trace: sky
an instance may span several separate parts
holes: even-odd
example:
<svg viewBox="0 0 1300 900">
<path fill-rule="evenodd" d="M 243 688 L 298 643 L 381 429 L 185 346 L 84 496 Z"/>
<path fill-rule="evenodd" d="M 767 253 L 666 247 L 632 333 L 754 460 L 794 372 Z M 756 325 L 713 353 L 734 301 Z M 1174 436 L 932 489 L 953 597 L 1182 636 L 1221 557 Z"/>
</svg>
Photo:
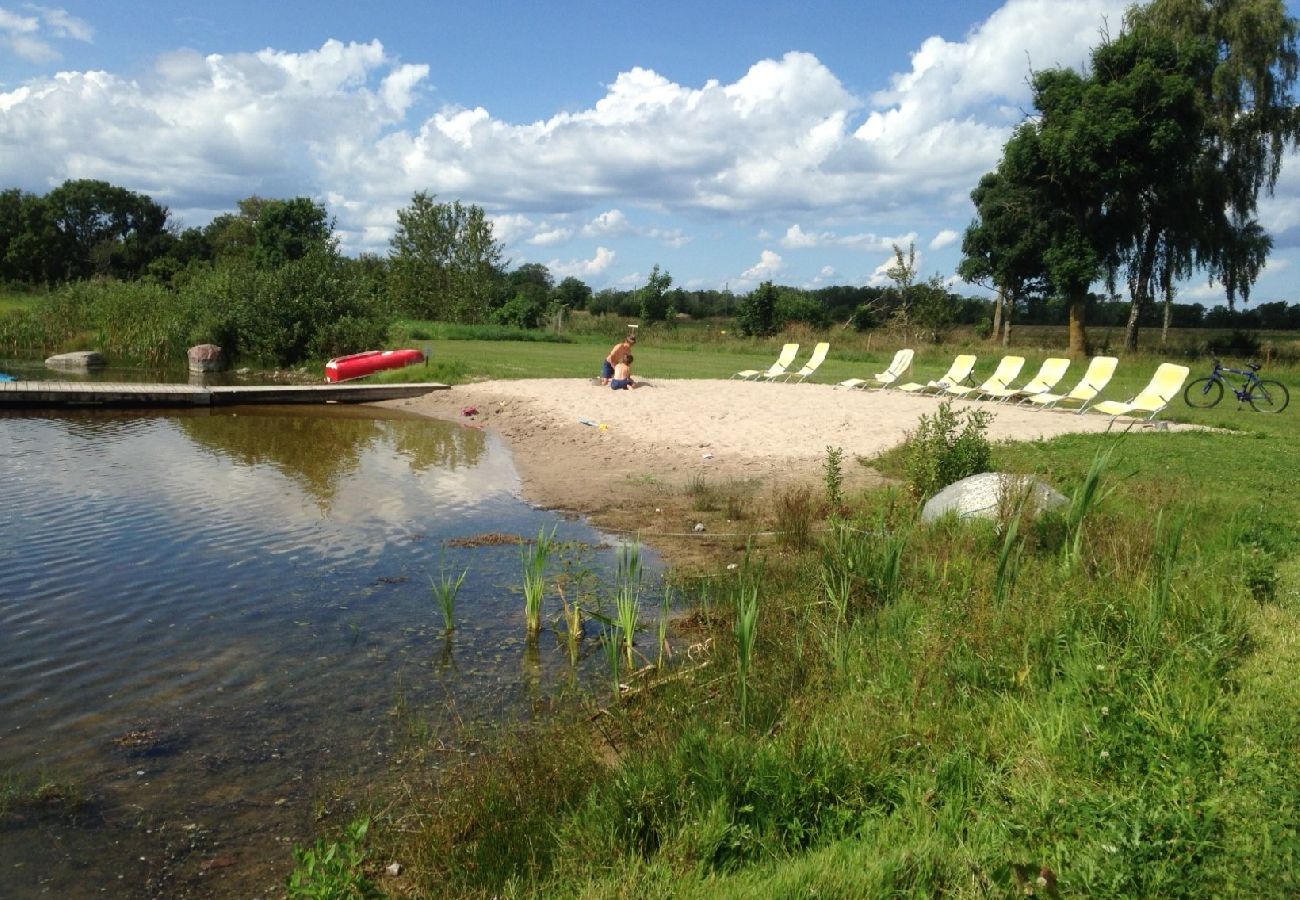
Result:
<svg viewBox="0 0 1300 900">
<path fill-rule="evenodd" d="M 249 196 L 314 198 L 333 215 L 344 252 L 386 254 L 399 211 L 419 192 L 484 208 L 511 266 L 543 263 L 557 281 L 575 275 L 595 289 L 639 287 L 656 264 L 680 287 L 748 292 L 765 280 L 801 287 L 883 284 L 895 248 L 915 247 L 919 275 L 951 279 L 959 292 L 984 293 L 955 279 L 962 233 L 974 217 L 969 192 L 997 163 L 1011 130 L 1030 113 L 1029 76 L 1035 69 L 1082 66 L 1104 33 L 1118 33 L 1126 3 L 1107 0 L 922 0 L 900 5 L 844 0 L 455 2 L 191 2 L 187 0 L 89 0 L 51 5 L 0 0 L 0 187 L 43 193 L 71 178 L 97 178 L 153 197 L 181 227 L 201 226 Z M 1300 159 L 1289 157 L 1274 196 L 1261 202 L 1260 218 L 1276 245 L 1251 299 L 1300 301 L 1291 281 L 1300 258 Z M 1198 275 L 1179 288 L 1180 302 L 1223 303 L 1223 289 Z"/>
</svg>

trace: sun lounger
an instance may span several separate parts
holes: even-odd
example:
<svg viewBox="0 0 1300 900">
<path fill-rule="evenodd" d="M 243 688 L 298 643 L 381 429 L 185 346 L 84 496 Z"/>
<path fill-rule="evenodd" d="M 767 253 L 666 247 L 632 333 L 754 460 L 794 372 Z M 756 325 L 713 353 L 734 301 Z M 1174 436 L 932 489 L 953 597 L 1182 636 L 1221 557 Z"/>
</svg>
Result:
<svg viewBox="0 0 1300 900">
<path fill-rule="evenodd" d="M 1049 358 L 1043 362 L 1038 372 L 1033 378 L 1020 388 L 1006 388 L 999 390 L 984 390 L 985 395 L 997 400 L 1003 400 L 1013 397 L 1025 397 L 1050 391 L 1063 377 L 1070 364 L 1069 358 Z"/>
<path fill-rule="evenodd" d="M 1004 356 L 999 362 L 993 374 L 984 382 L 977 386 L 952 385 L 945 388 L 943 392 L 957 396 L 964 397 L 969 396 L 973 397 L 994 390 L 1004 390 L 1012 380 L 1016 378 L 1023 367 L 1025 360 L 1020 356 Z"/>
<path fill-rule="evenodd" d="M 795 358 L 799 347 L 798 343 L 788 343 L 783 346 L 776 362 L 767 370 L 743 370 L 734 374 L 731 378 L 739 378 L 749 380 L 762 376 L 769 378 L 784 374 Z"/>
<path fill-rule="evenodd" d="M 914 354 L 912 349 L 902 349 L 897 351 L 889 365 L 884 372 L 877 373 L 869 379 L 852 378 L 838 383 L 838 387 L 870 389 L 874 387 L 887 387 L 900 379 L 910 368 Z"/>
<path fill-rule="evenodd" d="M 1029 402 L 1041 408 L 1052 408 L 1063 402 L 1079 403 L 1078 412 L 1082 413 L 1108 383 L 1117 367 L 1118 360 L 1114 357 L 1100 356 L 1093 358 L 1079 383 L 1068 394 L 1041 393 L 1027 396 L 1020 402 Z"/>
<path fill-rule="evenodd" d="M 1120 415 L 1145 414 L 1146 420 L 1153 420 L 1174 398 L 1178 396 L 1189 373 L 1188 367 L 1164 362 L 1157 369 L 1150 382 L 1138 395 L 1127 401 L 1105 401 L 1092 405 L 1092 410 L 1112 417 L 1112 422 Z"/>
<path fill-rule="evenodd" d="M 963 354 L 956 357 L 947 372 L 937 380 L 924 383 L 912 382 L 897 386 L 899 390 L 911 392 L 925 392 L 937 390 L 943 390 L 952 385 L 960 384 L 970 377 L 976 361 L 976 355 Z"/>
<path fill-rule="evenodd" d="M 798 371 L 773 377 L 783 377 L 788 381 L 795 379 L 797 383 L 805 380 L 814 373 L 825 359 L 829 349 L 829 342 L 818 342 L 807 362 Z"/>
</svg>

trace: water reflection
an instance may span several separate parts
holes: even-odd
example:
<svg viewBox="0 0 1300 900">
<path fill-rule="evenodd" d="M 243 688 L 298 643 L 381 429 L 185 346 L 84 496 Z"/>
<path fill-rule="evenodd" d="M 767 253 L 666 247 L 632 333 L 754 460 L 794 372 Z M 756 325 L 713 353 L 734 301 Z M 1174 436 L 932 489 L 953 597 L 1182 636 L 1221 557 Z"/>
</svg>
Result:
<svg viewBox="0 0 1300 900">
<path fill-rule="evenodd" d="M 382 772 L 404 731 L 452 709 L 457 720 L 524 716 L 575 674 L 563 642 L 550 632 L 525 643 L 517 546 L 463 540 L 491 532 L 532 535 L 557 523 L 568 564 L 598 580 L 615 565 L 612 551 L 595 531 L 520 503 L 517 476 L 502 445 L 484 432 L 404 414 L 344 407 L 144 414 L 92 411 L 36 417 L 0 414 L 7 469 L 0 490 L 0 769 L 23 778 L 66 775 L 80 785 L 88 804 L 76 816 L 30 808 L 0 819 L 0 870 L 22 876 L 6 896 L 92 896 L 122 873 L 122 859 L 155 861 L 128 870 L 122 895 L 250 895 L 246 888 L 224 888 L 202 847 L 171 857 L 173 840 L 194 841 L 199 833 L 244 855 L 232 871 L 268 870 L 271 885 L 281 877 L 288 854 L 266 834 L 305 839 L 321 784 Z M 455 632 L 444 633 L 428 579 L 442 568 L 469 572 L 457 604 Z M 176 859 L 172 869 L 159 871 L 157 860 Z"/>
</svg>

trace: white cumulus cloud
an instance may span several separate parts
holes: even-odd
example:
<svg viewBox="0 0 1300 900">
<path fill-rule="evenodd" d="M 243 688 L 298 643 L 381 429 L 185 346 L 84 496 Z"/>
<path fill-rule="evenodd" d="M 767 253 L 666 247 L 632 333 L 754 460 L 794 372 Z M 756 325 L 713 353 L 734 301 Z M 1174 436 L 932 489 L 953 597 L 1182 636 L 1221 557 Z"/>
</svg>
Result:
<svg viewBox="0 0 1300 900">
<path fill-rule="evenodd" d="M 592 259 L 563 261 L 556 259 L 546 262 L 546 267 L 557 281 L 570 276 L 576 277 L 585 280 L 604 273 L 614 263 L 616 256 L 616 252 L 603 246 L 598 246 Z"/>
</svg>

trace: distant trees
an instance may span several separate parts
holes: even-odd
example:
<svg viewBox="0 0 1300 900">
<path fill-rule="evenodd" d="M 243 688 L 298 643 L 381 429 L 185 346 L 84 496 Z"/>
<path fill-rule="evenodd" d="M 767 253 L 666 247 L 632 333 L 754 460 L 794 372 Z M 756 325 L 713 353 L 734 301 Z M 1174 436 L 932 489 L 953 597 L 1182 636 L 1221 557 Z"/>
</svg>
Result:
<svg viewBox="0 0 1300 900">
<path fill-rule="evenodd" d="M 168 210 L 148 197 L 95 179 L 70 180 L 42 197 L 13 189 L 0 194 L 0 276 L 15 281 L 54 283 L 101 275 L 129 278 L 139 275 L 151 260 L 165 252 L 173 236 L 166 230 Z"/>
</svg>

